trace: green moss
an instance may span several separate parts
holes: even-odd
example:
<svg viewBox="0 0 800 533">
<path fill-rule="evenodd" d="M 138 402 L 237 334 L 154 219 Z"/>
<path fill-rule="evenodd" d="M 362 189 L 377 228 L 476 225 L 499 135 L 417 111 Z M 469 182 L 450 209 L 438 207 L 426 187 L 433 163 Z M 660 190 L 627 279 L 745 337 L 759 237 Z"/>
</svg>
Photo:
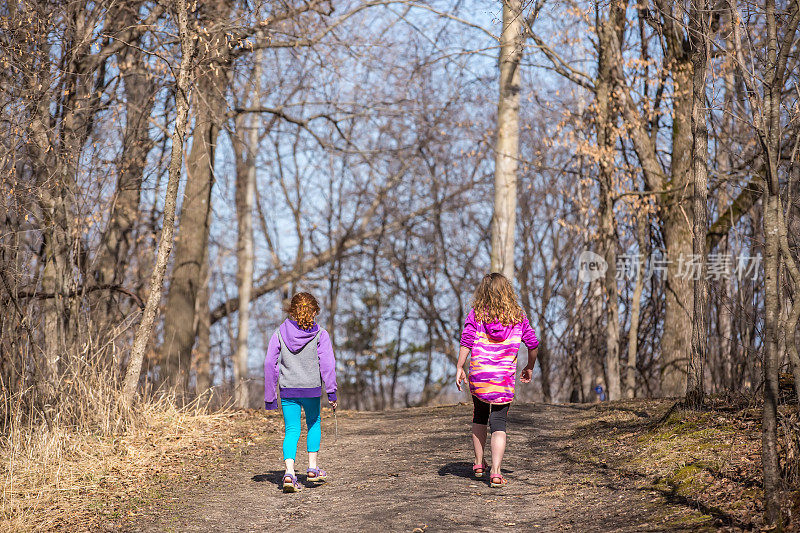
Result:
<svg viewBox="0 0 800 533">
<path fill-rule="evenodd" d="M 718 530 L 713 527 L 713 517 L 692 509 L 683 509 L 678 511 L 673 507 L 666 507 L 660 503 L 649 506 L 652 516 L 651 524 L 659 524 L 666 529 L 687 530 L 707 532 Z"/>
<path fill-rule="evenodd" d="M 663 478 L 663 482 L 675 493 L 681 496 L 693 496 L 703 491 L 707 484 L 702 475 L 703 471 L 712 468 L 710 465 L 701 461 L 697 461 L 685 465 L 678 468 L 668 475 Z"/>
</svg>

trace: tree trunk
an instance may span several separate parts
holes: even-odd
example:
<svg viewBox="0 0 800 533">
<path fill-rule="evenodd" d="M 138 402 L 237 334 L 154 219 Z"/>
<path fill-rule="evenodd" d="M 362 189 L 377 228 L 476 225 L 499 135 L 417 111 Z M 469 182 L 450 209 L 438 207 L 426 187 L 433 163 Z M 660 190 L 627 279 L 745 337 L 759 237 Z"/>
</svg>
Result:
<svg viewBox="0 0 800 533">
<path fill-rule="evenodd" d="M 733 309 L 734 303 L 732 295 L 734 290 L 733 281 L 729 275 L 717 281 L 717 333 L 719 340 L 717 348 L 719 364 L 722 368 L 722 387 L 726 390 L 734 390 L 738 385 L 735 380 L 738 350 L 735 349 L 733 324 L 734 316 Z M 734 116 L 746 107 L 739 102 L 735 82 L 735 67 L 730 65 L 725 68 L 723 76 L 724 88 L 723 113 L 725 118 L 722 123 L 721 134 L 728 139 L 734 138 L 736 120 Z M 726 54 L 733 58 L 734 48 L 731 35 L 730 10 L 722 9 L 722 25 L 719 31 L 724 38 Z M 723 176 L 728 174 L 732 167 L 732 154 L 725 150 L 717 150 L 716 164 L 718 173 Z M 731 254 L 730 240 L 725 236 L 720 239 L 718 253 L 723 256 Z M 724 184 L 720 189 L 718 205 L 730 205 L 732 200 Z M 712 248 L 708 247 L 707 251 L 711 254 Z"/>
<path fill-rule="evenodd" d="M 704 19 L 708 12 L 707 0 L 693 0 L 690 13 L 690 33 L 692 37 L 693 87 L 692 124 L 693 149 L 692 166 L 693 187 L 693 256 L 700 264 L 699 272 L 693 281 L 693 309 L 690 359 L 687 371 L 687 386 L 685 404 L 689 409 L 702 409 L 705 394 L 704 383 L 704 372 L 707 350 L 707 314 L 708 280 L 706 276 L 706 242 L 708 231 L 708 210 L 707 206 L 708 186 L 708 132 L 707 125 L 706 98 L 707 30 Z"/>
<path fill-rule="evenodd" d="M 765 504 L 765 519 L 768 524 L 777 526 L 778 530 L 782 530 L 783 518 L 780 505 L 783 485 L 780 475 L 780 463 L 778 447 L 777 406 L 779 391 L 779 377 L 781 329 L 780 274 L 780 242 L 782 213 L 778 169 L 780 162 L 782 89 L 784 85 L 786 61 L 789 52 L 784 42 L 779 56 L 778 23 L 774 0 L 766 0 L 767 47 L 763 107 L 761 115 L 761 141 L 766 161 L 765 206 L 763 218 L 763 231 L 765 238 L 765 252 L 764 256 L 765 284 L 764 304 L 765 308 L 764 338 L 763 387 L 764 403 L 762 417 L 762 458 Z M 784 39 L 792 37 L 797 29 L 798 2 L 791 2 L 792 14 Z"/>
<path fill-rule="evenodd" d="M 692 220 L 691 208 L 685 197 L 691 169 L 692 143 L 691 118 L 693 98 L 692 83 L 692 67 L 690 62 L 675 58 L 676 65 L 672 73 L 674 84 L 672 156 L 669 180 L 664 187 L 671 192 L 665 193 L 663 227 L 668 262 L 665 292 L 665 312 L 661 360 L 661 393 L 665 396 L 682 396 L 686 390 L 686 369 L 691 347 L 691 329 L 686 324 L 691 320 L 692 296 L 692 286 L 687 269 L 693 250 L 690 221 Z"/>
<path fill-rule="evenodd" d="M 605 370 L 607 387 L 608 399 L 612 401 L 620 399 L 621 395 L 619 351 L 619 336 L 620 324 L 618 291 L 615 266 L 617 261 L 617 255 L 616 250 L 617 244 L 613 208 L 613 203 L 610 197 L 611 192 L 601 184 L 601 228 L 604 257 L 608 265 L 603 282 L 603 287 L 605 296 L 606 336 Z"/>
<path fill-rule="evenodd" d="M 604 20 L 599 17 L 600 5 L 594 6 L 598 11 L 598 76 L 595 84 L 596 114 L 595 127 L 598 147 L 599 188 L 600 246 L 608 266 L 603 282 L 606 322 L 606 347 L 605 370 L 608 399 L 613 401 L 621 398 L 619 351 L 620 324 L 618 287 L 616 278 L 617 248 L 616 223 L 614 212 L 614 175 L 616 106 L 613 100 L 613 55 L 609 49 L 620 41 L 611 37 L 612 33 L 622 34 L 624 26 L 624 3 L 617 0 L 613 4 L 609 15 Z"/>
<path fill-rule="evenodd" d="M 626 377 L 626 398 L 632 398 L 636 397 L 636 382 L 638 347 L 638 332 L 641 310 L 641 301 L 644 285 L 644 269 L 646 265 L 646 259 L 649 254 L 649 246 L 647 242 L 647 227 L 649 223 L 648 215 L 644 212 L 640 211 L 637 216 L 637 235 L 639 259 L 639 263 L 636 269 L 636 279 L 631 304 L 630 325 L 628 336 Z"/>
<path fill-rule="evenodd" d="M 593 343 L 593 329 L 602 313 L 602 282 L 598 280 L 586 285 L 588 308 L 581 313 L 576 326 L 576 343 L 579 347 L 578 365 L 581 379 L 581 391 L 580 398 L 581 402 L 588 403 L 595 397 L 594 390 L 600 375 L 597 370 L 597 351 Z M 574 309 L 579 312 L 579 305 L 580 293 Z"/>
<path fill-rule="evenodd" d="M 800 272 L 790 250 L 788 241 L 787 226 L 782 212 L 779 212 L 781 219 L 780 235 L 781 245 L 781 249 L 785 257 L 785 263 L 793 281 L 792 300 L 792 306 L 784 330 L 786 339 L 785 342 L 791 366 L 794 381 L 794 385 L 798 403 L 800 403 L 800 353 L 797 346 L 797 327 L 800 320 Z M 790 182 L 790 189 L 792 185 Z"/>
<path fill-rule="evenodd" d="M 520 62 L 523 54 L 522 11 L 522 0 L 503 0 L 503 17 L 499 59 L 500 79 L 495 156 L 495 186 L 494 209 L 492 228 L 491 271 L 500 272 L 513 282 L 514 276 L 514 246 L 516 219 L 517 193 L 517 171 L 519 155 Z"/>
<path fill-rule="evenodd" d="M 253 282 L 253 264 L 254 258 L 252 214 L 255 191 L 256 171 L 256 155 L 258 151 L 258 123 L 254 115 L 249 115 L 247 139 L 242 156 L 247 157 L 237 169 L 236 194 L 237 229 L 237 278 L 238 292 L 241 304 L 239 309 L 236 351 L 234 357 L 235 403 L 238 408 L 247 408 L 249 401 L 248 348 L 250 305 Z M 251 107 L 257 106 L 260 100 L 260 83 L 262 58 L 263 54 L 259 52 L 256 57 L 253 73 L 253 92 L 251 98 Z"/>
<path fill-rule="evenodd" d="M 97 284 L 108 285 L 123 283 L 132 245 L 131 239 L 135 223 L 138 217 L 142 182 L 148 154 L 154 144 L 149 133 L 149 119 L 155 103 L 156 84 L 145 63 L 144 53 L 134 42 L 135 46 L 126 46 L 119 55 L 120 71 L 124 83 L 126 118 L 121 152 L 118 165 L 118 178 L 107 227 L 101 238 L 94 274 Z M 100 321 L 113 319 L 115 306 L 108 294 L 104 293 L 107 302 L 97 311 L 107 316 Z M 124 9 L 120 11 L 126 20 L 123 25 L 133 24 L 136 20 L 136 13 L 129 9 Z"/>
<path fill-rule="evenodd" d="M 195 314 L 195 329 L 197 333 L 197 339 L 193 354 L 195 374 L 195 391 L 198 396 L 208 392 L 211 387 L 210 362 L 210 351 L 211 347 L 210 336 L 210 309 L 209 302 L 210 290 L 209 286 L 210 270 L 208 252 L 202 266 L 201 278 L 202 282 L 198 296 Z"/>
<path fill-rule="evenodd" d="M 197 75 L 197 99 L 195 124 L 192 136 L 192 147 L 187 159 L 187 176 L 179 223 L 179 232 L 165 313 L 163 346 L 161 352 L 161 379 L 180 396 L 187 390 L 192 350 L 196 336 L 194 314 L 202 277 L 201 272 L 209 237 L 211 191 L 214 181 L 214 163 L 217 139 L 227 105 L 225 98 L 230 70 L 230 59 L 224 31 L 218 30 L 205 37 L 201 35 L 198 50 L 208 51 Z M 229 7 L 226 2 L 203 5 L 211 21 L 225 20 Z"/>
<path fill-rule="evenodd" d="M 79 16 L 68 29 L 70 43 L 64 53 L 69 59 L 62 67 L 61 93 L 58 104 L 52 106 L 56 117 L 43 99 L 35 108 L 36 112 L 30 126 L 35 146 L 39 202 L 43 220 L 42 274 L 41 281 L 42 293 L 55 295 L 42 301 L 44 345 L 44 378 L 40 390 L 44 395 L 44 403 L 51 404 L 56 401 L 56 387 L 59 375 L 72 350 L 78 327 L 79 299 L 74 296 L 65 296 L 76 291 L 80 273 L 81 241 L 75 209 L 78 169 L 83 146 L 92 130 L 93 120 L 101 104 L 101 89 L 105 74 L 105 60 L 91 68 L 84 62 L 90 54 L 90 35 L 92 28 Z"/>
<path fill-rule="evenodd" d="M 189 108 L 188 93 L 190 89 L 191 63 L 194 52 L 195 39 L 190 31 L 188 21 L 188 12 L 186 0 L 176 0 L 176 15 L 182 55 L 177 77 L 175 100 L 176 100 L 176 119 L 172 142 L 168 182 L 165 201 L 163 226 L 157 256 L 151 278 L 150 290 L 142 318 L 136 333 L 129 363 L 124 381 L 123 396 L 125 402 L 130 406 L 133 402 L 140 374 L 145 350 L 149 341 L 162 293 L 164 276 L 173 242 L 174 222 L 178 188 L 180 182 L 184 141 Z"/>
<path fill-rule="evenodd" d="M 765 347 L 763 365 L 763 397 L 764 401 L 762 417 L 762 460 L 765 500 L 765 517 L 768 524 L 778 524 L 781 519 L 780 502 L 781 484 L 777 432 L 777 404 L 779 392 L 778 374 L 779 356 L 778 350 L 779 336 L 780 303 L 778 278 L 779 274 L 779 226 L 778 221 L 779 199 L 776 191 L 767 194 L 763 220 L 763 226 L 765 238 L 765 248 L 764 265 L 766 278 L 764 299 L 765 311 L 764 339 Z"/>
<path fill-rule="evenodd" d="M 552 295 L 552 287 L 549 273 L 549 267 L 544 267 L 548 269 L 545 273 L 542 289 L 541 306 L 537 314 L 539 318 L 538 322 L 537 335 L 539 342 L 539 349 L 537 357 L 540 366 L 543 401 L 547 403 L 552 403 L 550 356 L 548 349 L 547 334 L 544 317 Z M 531 268 L 531 262 L 528 255 L 530 251 L 526 243 L 525 254 L 519 276 L 520 282 L 520 295 L 523 308 L 530 320 L 533 315 L 530 297 L 529 280 Z"/>
<path fill-rule="evenodd" d="M 41 279 L 42 292 L 58 296 L 45 299 L 42 304 L 43 324 L 43 337 L 45 342 L 43 378 L 39 383 L 39 391 L 45 404 L 51 404 L 56 401 L 56 390 L 62 357 L 67 351 L 65 330 L 68 326 L 67 319 L 66 299 L 62 295 L 69 291 L 71 255 L 70 234 L 67 211 L 68 207 L 64 199 L 68 194 L 44 205 L 45 221 L 48 228 L 44 233 L 43 259 L 44 267 Z"/>
</svg>

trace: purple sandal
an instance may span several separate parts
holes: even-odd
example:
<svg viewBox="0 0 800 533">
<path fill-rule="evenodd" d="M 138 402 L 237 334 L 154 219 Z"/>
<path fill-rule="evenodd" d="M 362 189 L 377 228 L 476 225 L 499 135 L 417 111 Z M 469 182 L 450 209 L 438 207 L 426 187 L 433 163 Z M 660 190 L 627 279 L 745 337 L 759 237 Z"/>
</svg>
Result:
<svg viewBox="0 0 800 533">
<path fill-rule="evenodd" d="M 298 481 L 296 477 L 290 474 L 286 473 L 283 478 L 283 484 L 282 488 L 284 493 L 291 493 L 300 492 L 302 489 L 302 485 Z"/>
<path fill-rule="evenodd" d="M 327 472 L 319 468 L 309 468 L 307 471 L 307 481 L 312 482 L 325 482 L 327 479 Z"/>
</svg>

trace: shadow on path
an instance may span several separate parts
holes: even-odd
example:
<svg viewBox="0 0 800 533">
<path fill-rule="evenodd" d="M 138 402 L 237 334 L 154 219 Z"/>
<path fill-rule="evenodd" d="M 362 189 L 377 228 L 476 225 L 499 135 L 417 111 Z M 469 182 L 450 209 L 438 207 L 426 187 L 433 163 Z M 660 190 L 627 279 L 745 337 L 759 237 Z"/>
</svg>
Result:
<svg viewBox="0 0 800 533">
<path fill-rule="evenodd" d="M 458 462 L 452 462 L 444 465 L 439 468 L 438 473 L 439 476 L 448 476 L 450 475 L 474 480 L 475 481 L 484 481 L 488 483 L 489 479 L 488 470 L 483 478 L 477 478 L 473 475 L 472 464 L 464 461 L 460 461 Z M 510 474 L 514 472 L 514 470 L 503 468 L 500 469 L 503 474 Z"/>
<path fill-rule="evenodd" d="M 284 472 L 283 470 L 274 470 L 267 473 L 259 474 L 252 476 L 251 480 L 257 483 L 269 482 L 279 487 L 282 487 L 283 476 Z"/>
</svg>

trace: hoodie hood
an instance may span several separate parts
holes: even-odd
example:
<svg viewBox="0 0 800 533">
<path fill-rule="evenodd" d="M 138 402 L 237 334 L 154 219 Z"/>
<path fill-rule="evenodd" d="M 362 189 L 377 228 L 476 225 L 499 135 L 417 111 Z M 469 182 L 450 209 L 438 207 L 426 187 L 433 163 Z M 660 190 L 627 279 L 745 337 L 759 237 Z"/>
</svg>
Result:
<svg viewBox="0 0 800 533">
<path fill-rule="evenodd" d="M 498 322 L 494 322 L 490 323 L 484 324 L 485 331 L 488 337 L 493 341 L 502 341 L 507 339 L 512 332 L 515 326 L 513 325 L 506 326 Z"/>
<path fill-rule="evenodd" d="M 305 330 L 300 328 L 294 320 L 286 319 L 279 327 L 279 331 L 282 339 L 287 348 L 293 352 L 297 352 L 301 350 L 316 336 L 319 331 L 319 327 L 316 323 L 311 330 Z"/>
</svg>

